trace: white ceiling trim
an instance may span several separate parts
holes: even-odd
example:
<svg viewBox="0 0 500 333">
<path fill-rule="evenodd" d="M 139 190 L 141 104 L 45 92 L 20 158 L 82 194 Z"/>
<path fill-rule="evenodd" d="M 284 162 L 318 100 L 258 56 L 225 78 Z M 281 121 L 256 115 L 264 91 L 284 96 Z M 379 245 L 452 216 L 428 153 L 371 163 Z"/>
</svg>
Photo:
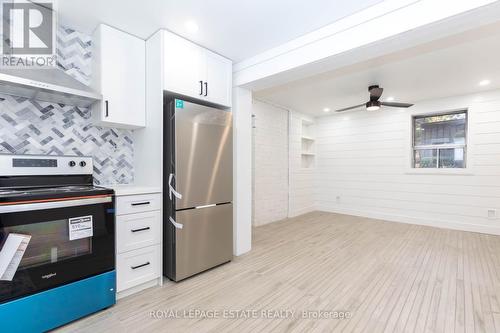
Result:
<svg viewBox="0 0 500 333">
<path fill-rule="evenodd" d="M 498 42 L 500 35 L 500 20 L 495 23 L 416 46 L 348 66 L 266 89 L 253 92 L 254 96 L 306 113 L 319 116 L 324 115 L 323 109 L 327 107 L 334 110 L 358 104 L 368 100 L 367 86 L 379 83 L 385 90 L 381 100 L 392 97 L 398 102 L 408 102 L 418 104 L 421 100 L 436 99 L 448 96 L 457 96 L 473 93 L 482 93 L 500 88 L 500 64 L 497 60 L 500 49 Z M 490 85 L 480 85 L 481 80 L 490 79 Z"/>
<path fill-rule="evenodd" d="M 319 32 L 314 32 L 235 65 L 234 82 L 235 86 L 241 86 L 300 67 L 332 57 L 360 47 L 368 45 L 445 19 L 498 1 L 495 0 L 475 0 L 467 1 L 445 0 L 422 0 L 418 1 L 404 0 L 391 0 L 382 2 L 324 28 Z M 327 33 L 331 33 L 327 38 L 323 35 Z"/>
</svg>

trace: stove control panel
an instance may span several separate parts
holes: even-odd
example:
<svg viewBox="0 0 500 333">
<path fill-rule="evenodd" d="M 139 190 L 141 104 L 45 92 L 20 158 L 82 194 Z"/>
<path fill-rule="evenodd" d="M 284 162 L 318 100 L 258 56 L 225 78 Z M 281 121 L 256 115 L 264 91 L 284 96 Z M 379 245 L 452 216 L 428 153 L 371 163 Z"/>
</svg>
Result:
<svg viewBox="0 0 500 333">
<path fill-rule="evenodd" d="M 93 168 L 92 157 L 84 156 L 53 156 L 31 155 L 14 155 L 0 154 L 0 175 L 59 175 L 82 174 L 92 174 Z"/>
<path fill-rule="evenodd" d="M 38 159 L 20 158 L 14 158 L 13 161 L 13 167 L 56 167 L 58 166 L 57 161 L 57 159 L 52 159 L 42 158 Z"/>
</svg>

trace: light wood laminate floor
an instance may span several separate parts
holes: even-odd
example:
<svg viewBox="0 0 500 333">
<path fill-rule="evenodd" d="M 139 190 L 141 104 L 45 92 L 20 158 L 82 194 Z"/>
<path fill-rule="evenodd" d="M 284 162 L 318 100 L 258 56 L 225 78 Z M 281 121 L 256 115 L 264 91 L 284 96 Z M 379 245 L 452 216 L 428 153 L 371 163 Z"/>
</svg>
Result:
<svg viewBox="0 0 500 333">
<path fill-rule="evenodd" d="M 337 214 L 315 212 L 295 218 L 255 228 L 252 251 L 227 264 L 179 283 L 166 282 L 163 287 L 155 287 L 121 300 L 113 307 L 61 328 L 58 332 L 330 332 L 500 332 L 500 237 L 496 236 L 382 221 Z M 214 315 L 214 319 L 201 318 L 155 319 L 150 312 L 154 311 L 157 317 L 163 315 L 183 317 L 182 310 L 202 310 L 201 316 Z M 348 319 L 324 319 L 304 318 L 304 310 L 309 315 L 335 315 L 334 311 L 348 311 L 352 316 Z M 293 315 L 274 320 L 262 317 L 262 310 L 269 310 L 268 316 L 279 315 L 278 310 L 296 310 Z M 224 310 L 255 310 L 255 313 L 238 312 L 232 314 L 257 318 L 230 319 Z"/>
</svg>

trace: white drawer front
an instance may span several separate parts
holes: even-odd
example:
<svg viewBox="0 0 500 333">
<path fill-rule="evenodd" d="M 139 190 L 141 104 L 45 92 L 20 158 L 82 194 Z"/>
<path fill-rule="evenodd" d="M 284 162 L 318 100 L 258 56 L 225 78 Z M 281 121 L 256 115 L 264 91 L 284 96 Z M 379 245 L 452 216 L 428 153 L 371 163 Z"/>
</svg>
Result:
<svg viewBox="0 0 500 333">
<path fill-rule="evenodd" d="M 116 216 L 116 240 L 117 252 L 121 253 L 149 246 L 159 244 L 161 240 L 161 211 L 151 211 L 153 212 L 148 212 Z"/>
<path fill-rule="evenodd" d="M 150 247 L 140 249 L 120 254 L 117 255 L 117 263 L 116 267 L 117 273 L 117 292 L 119 292 L 152 280 L 161 276 L 160 249 L 160 245 L 155 245 Z"/>
<path fill-rule="evenodd" d="M 162 205 L 161 198 L 162 197 L 160 193 L 156 194 L 147 194 L 139 195 L 121 196 L 117 197 L 116 202 L 116 214 L 119 215 L 134 213 L 150 211 L 156 210 L 160 210 Z"/>
</svg>

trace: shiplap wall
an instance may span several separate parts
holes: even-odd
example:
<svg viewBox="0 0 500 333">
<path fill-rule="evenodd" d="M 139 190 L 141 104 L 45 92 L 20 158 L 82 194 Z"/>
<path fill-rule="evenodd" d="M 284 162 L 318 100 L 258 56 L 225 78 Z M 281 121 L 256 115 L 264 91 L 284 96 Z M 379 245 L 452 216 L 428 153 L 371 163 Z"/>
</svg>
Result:
<svg viewBox="0 0 500 333">
<path fill-rule="evenodd" d="M 500 218 L 488 218 L 488 209 L 500 209 L 500 92 L 491 92 L 480 95 L 469 95 L 422 102 L 407 110 L 387 109 L 376 112 L 351 112 L 316 119 L 317 154 L 315 182 L 317 189 L 316 201 L 319 210 L 336 212 L 402 222 L 489 233 L 500 234 Z M 411 114 L 423 114 L 464 108 L 469 109 L 468 146 L 468 170 L 454 174 L 448 170 L 443 170 L 439 173 L 428 171 L 416 173 L 410 168 L 411 144 Z"/>
<path fill-rule="evenodd" d="M 314 210 L 314 169 L 302 169 L 301 164 L 301 153 L 302 119 L 314 120 L 311 117 L 254 99 L 253 105 L 254 123 L 255 127 L 253 133 L 253 155 L 254 159 L 253 170 L 253 225 L 258 226 L 309 212 Z"/>
<path fill-rule="evenodd" d="M 305 169 L 301 167 L 302 135 L 302 120 L 306 119 L 310 121 L 314 121 L 313 118 L 292 110 L 290 120 L 290 131 L 289 135 L 290 143 L 290 154 L 289 158 L 290 168 L 289 205 L 289 217 L 293 217 L 315 210 L 314 179 L 315 168 Z M 314 124 L 310 127 L 314 135 Z"/>
<path fill-rule="evenodd" d="M 288 112 L 289 111 L 255 100 L 253 102 L 254 125 L 253 134 L 253 156 L 254 160 L 253 167 L 253 225 L 258 226 L 286 218 L 288 213 Z"/>
</svg>

